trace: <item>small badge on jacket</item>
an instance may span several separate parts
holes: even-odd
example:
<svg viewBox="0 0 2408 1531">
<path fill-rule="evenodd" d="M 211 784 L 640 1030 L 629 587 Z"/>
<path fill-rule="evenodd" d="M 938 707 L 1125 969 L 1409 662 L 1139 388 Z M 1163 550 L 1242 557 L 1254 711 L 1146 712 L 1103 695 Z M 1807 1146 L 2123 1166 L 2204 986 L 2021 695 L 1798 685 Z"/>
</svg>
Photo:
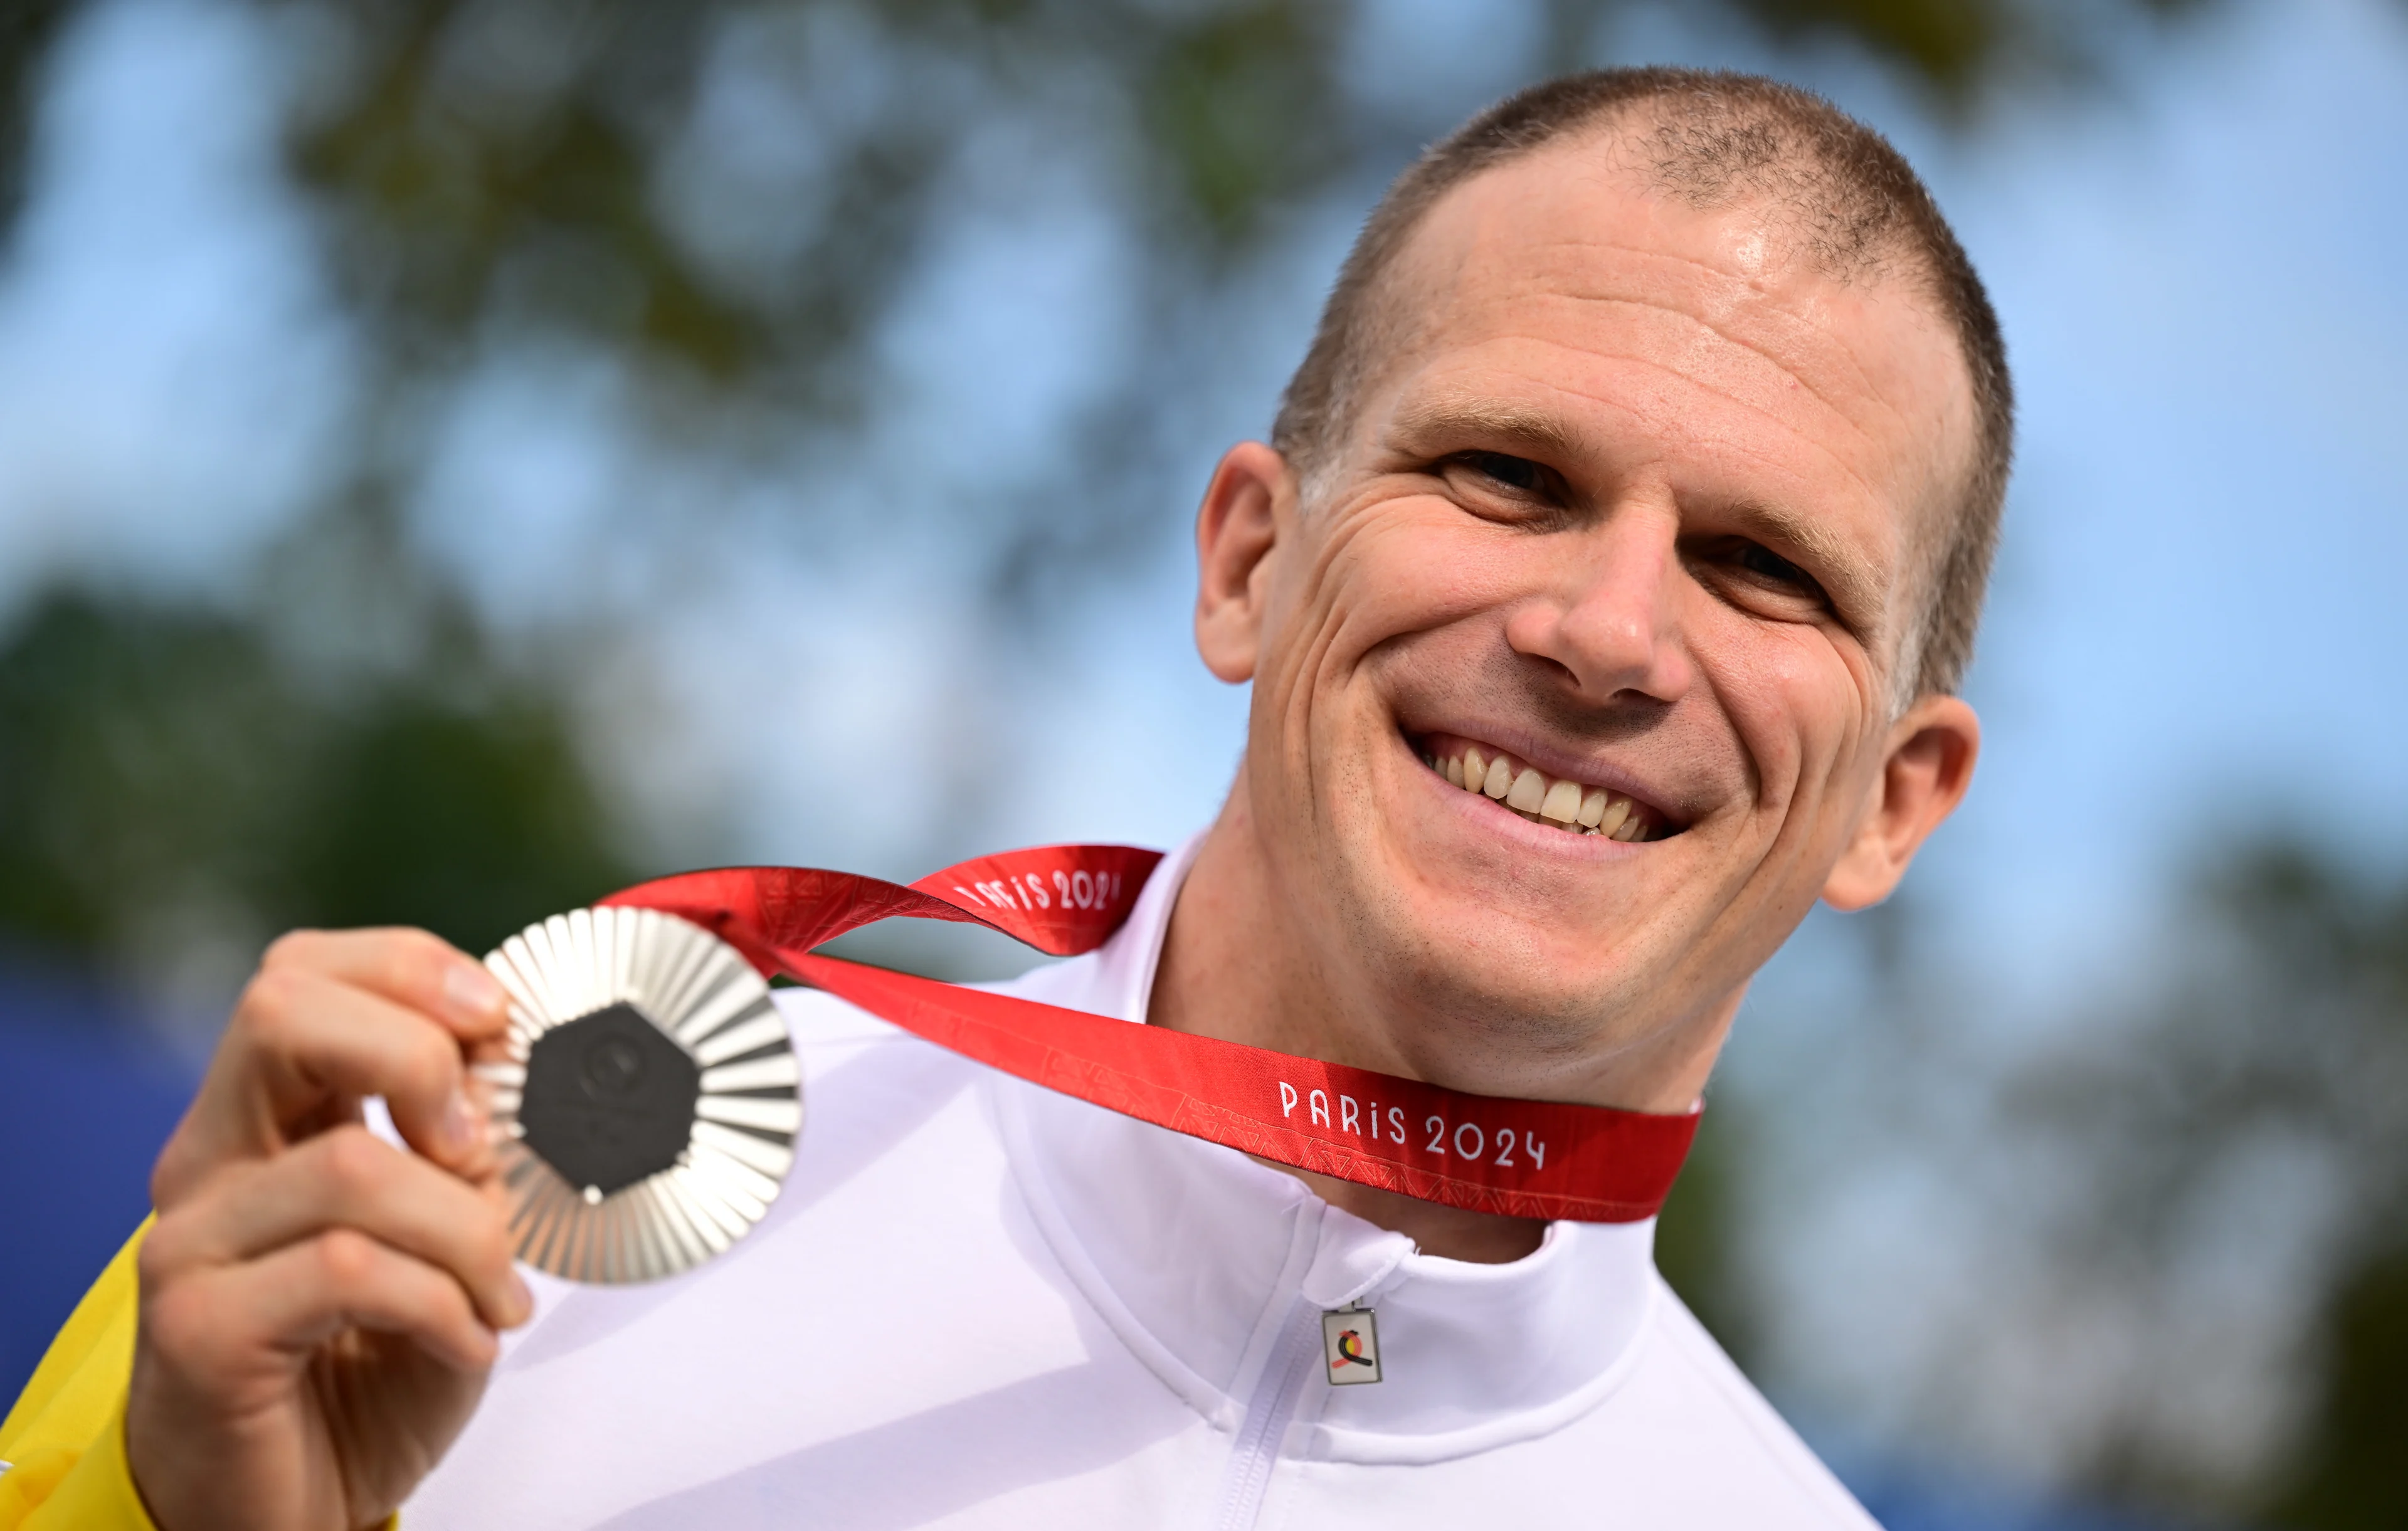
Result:
<svg viewBox="0 0 2408 1531">
<path fill-rule="evenodd" d="M 1323 1313 L 1325 1358 L 1331 1385 L 1378 1383 L 1382 1379 L 1374 1312 L 1367 1308 L 1351 1308 Z"/>
</svg>

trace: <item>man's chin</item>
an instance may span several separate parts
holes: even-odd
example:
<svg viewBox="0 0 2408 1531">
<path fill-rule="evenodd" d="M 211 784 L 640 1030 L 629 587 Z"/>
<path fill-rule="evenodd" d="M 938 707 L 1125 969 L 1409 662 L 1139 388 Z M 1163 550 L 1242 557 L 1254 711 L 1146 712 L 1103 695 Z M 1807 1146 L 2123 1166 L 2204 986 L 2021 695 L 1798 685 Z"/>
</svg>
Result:
<svg viewBox="0 0 2408 1531">
<path fill-rule="evenodd" d="M 1474 964 L 1506 973 L 1535 971 L 1560 975 L 1575 993 L 1612 985 L 1642 950 L 1674 944 L 1661 928 L 1676 920 L 1680 907 L 1675 846 L 1612 847 L 1612 861 L 1597 860 L 1594 839 L 1570 855 L 1529 854 L 1526 848 L 1440 824 L 1436 834 L 1391 841 L 1372 862 L 1385 915 L 1418 947 L 1437 950 L 1449 964 Z M 1531 829 L 1531 837 L 1561 837 L 1556 830 Z"/>
<path fill-rule="evenodd" d="M 1363 955 L 1381 971 L 1377 980 L 1391 995 L 1400 1045 L 1410 1054 L 1428 1056 L 1424 1048 L 1492 1050 L 1504 1045 L 1528 1053 L 1527 1064 L 1541 1068 L 1617 1046 L 1651 1027 L 1651 1012 L 1669 995 L 1665 982 L 1647 979 L 1651 965 L 1635 942 L 1582 940 L 1535 921 L 1460 904 L 1413 911 L 1387 939 L 1373 937 Z"/>
</svg>

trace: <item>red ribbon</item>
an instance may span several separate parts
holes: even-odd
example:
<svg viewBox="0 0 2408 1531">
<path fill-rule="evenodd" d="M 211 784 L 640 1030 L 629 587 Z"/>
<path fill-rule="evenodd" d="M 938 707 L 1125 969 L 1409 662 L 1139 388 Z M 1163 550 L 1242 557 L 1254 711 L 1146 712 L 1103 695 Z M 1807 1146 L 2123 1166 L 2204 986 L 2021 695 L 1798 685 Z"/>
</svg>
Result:
<svg viewBox="0 0 2408 1531">
<path fill-rule="evenodd" d="M 782 973 L 837 994 L 908 1031 L 1003 1071 L 1139 1119 L 1297 1167 L 1469 1210 L 1535 1218 L 1630 1223 L 1657 1213 L 1687 1153 L 1698 1118 L 1476 1095 L 1402 1078 L 973 990 L 812 953 L 812 949 L 852 929 L 895 915 L 984 924 L 1054 956 L 1090 952 L 1123 924 L 1161 853 L 1125 846 L 1044 846 L 973 859 L 905 885 L 817 868 L 740 867 L 686 873 L 642 883 L 602 901 L 676 914 L 718 933 L 766 975 Z"/>
</svg>

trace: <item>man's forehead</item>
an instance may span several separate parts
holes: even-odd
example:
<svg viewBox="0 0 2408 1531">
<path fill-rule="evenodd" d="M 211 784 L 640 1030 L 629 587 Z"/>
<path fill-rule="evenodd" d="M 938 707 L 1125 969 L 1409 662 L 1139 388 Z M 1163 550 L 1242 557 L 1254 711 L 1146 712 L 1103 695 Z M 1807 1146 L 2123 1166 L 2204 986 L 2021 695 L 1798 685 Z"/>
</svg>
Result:
<svg viewBox="0 0 2408 1531">
<path fill-rule="evenodd" d="M 1566 406 L 1577 408 L 1578 381 L 1619 368 L 1623 393 L 1656 370 L 1665 391 L 1703 390 L 1839 458 L 1866 492 L 1906 508 L 1943 499 L 1969 460 L 1973 422 L 1970 389 L 1952 333 L 1905 273 L 1865 270 L 1833 275 L 1804 255 L 1778 209 L 1756 202 L 1703 210 L 1655 189 L 1604 140 L 1591 135 L 1536 151 L 1467 179 L 1434 205 L 1399 252 L 1384 295 L 1394 349 L 1383 371 L 1390 381 L 1460 388 L 1431 374 L 1484 357 L 1573 383 Z"/>
</svg>

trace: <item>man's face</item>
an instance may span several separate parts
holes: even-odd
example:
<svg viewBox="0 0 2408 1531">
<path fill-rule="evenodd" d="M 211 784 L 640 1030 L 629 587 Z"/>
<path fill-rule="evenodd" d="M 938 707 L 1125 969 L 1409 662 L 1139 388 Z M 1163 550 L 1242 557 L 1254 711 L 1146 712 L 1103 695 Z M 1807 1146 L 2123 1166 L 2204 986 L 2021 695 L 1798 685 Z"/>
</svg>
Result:
<svg viewBox="0 0 2408 1531">
<path fill-rule="evenodd" d="M 1917 548 L 1969 458 L 1973 406 L 1951 333 L 1902 280 L 1839 280 L 1784 254 L 1759 208 L 1699 212 L 1629 180 L 1591 140 L 1555 146 L 1460 185 L 1431 211 L 1392 273 L 1388 302 L 1411 322 L 1357 400 L 1347 445 L 1307 505 L 1281 495 L 1277 551 L 1265 567 L 1246 785 L 1264 852 L 1284 886 L 1316 890 L 1297 917 L 1322 923 L 1313 949 L 1445 1020 L 1442 1036 L 1398 1038 L 1405 1062 L 1429 1069 L 1467 1041 L 1579 1067 L 1674 1023 L 1727 1007 L 1820 894 L 1882 780 L 1896 737 L 1890 705 L 1903 627 L 1916 617 Z M 1448 779 L 1477 750 L 1477 770 L 1538 777 L 1502 800 Z"/>
</svg>

